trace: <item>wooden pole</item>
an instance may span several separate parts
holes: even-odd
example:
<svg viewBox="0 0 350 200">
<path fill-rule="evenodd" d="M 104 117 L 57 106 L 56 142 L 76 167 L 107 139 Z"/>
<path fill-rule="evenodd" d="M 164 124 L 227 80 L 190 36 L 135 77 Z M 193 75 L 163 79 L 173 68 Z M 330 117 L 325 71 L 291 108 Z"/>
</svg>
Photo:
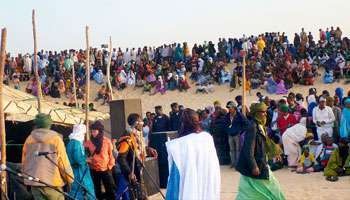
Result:
<svg viewBox="0 0 350 200">
<path fill-rule="evenodd" d="M 242 110 L 243 114 L 246 114 L 247 110 L 246 112 L 246 104 L 247 106 L 246 101 L 246 60 L 245 62 L 246 56 L 244 51 L 243 58 L 243 63 L 242 61 L 243 66 L 241 67 L 243 67 L 242 82 L 243 85 L 242 90 L 243 88 L 242 95 Z"/>
<path fill-rule="evenodd" d="M 37 94 L 38 108 L 38 112 L 41 113 L 41 101 L 42 95 L 41 82 L 39 76 L 38 70 L 37 57 L 37 45 L 36 30 L 35 15 L 35 11 L 33 8 L 32 13 L 32 24 L 33 30 L 34 48 L 34 68 L 35 76 L 37 83 Z"/>
<path fill-rule="evenodd" d="M 73 62 L 72 71 L 72 77 L 73 81 L 72 79 L 73 87 L 73 95 L 76 107 L 77 109 L 78 107 L 78 103 L 77 99 L 76 86 L 75 71 L 75 66 L 73 65 L 75 65 Z"/>
<path fill-rule="evenodd" d="M 107 65 L 107 82 L 111 97 L 111 100 L 114 100 L 113 91 L 110 78 L 110 68 L 112 56 L 112 40 L 110 36 L 109 41 L 109 55 L 110 53 Z"/>
<path fill-rule="evenodd" d="M 86 87 L 85 91 L 86 95 L 85 100 L 85 119 L 86 127 L 87 131 L 86 138 L 88 141 L 90 139 L 89 124 L 89 104 L 90 86 L 90 54 L 89 35 L 89 28 L 87 25 L 85 29 L 86 39 L 86 58 L 85 62 L 86 74 Z"/>
<path fill-rule="evenodd" d="M 3 107 L 3 89 L 4 67 L 5 63 L 6 51 L 5 53 L 6 47 L 7 32 L 6 28 L 3 28 L 1 32 L 1 40 L 0 61 L 0 121 L 1 141 L 1 165 L 6 165 L 6 140 L 5 121 L 5 117 Z M 1 172 L 0 176 L 1 190 L 0 195 L 1 193 L 1 199 L 5 199 L 3 195 L 7 196 L 7 191 L 6 172 L 5 170 Z"/>
</svg>

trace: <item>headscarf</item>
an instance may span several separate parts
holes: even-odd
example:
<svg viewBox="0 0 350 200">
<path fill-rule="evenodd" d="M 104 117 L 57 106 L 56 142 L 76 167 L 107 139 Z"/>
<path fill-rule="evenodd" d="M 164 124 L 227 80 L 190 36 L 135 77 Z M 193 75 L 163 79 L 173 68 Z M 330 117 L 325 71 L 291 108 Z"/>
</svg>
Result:
<svg viewBox="0 0 350 200">
<path fill-rule="evenodd" d="M 350 136 L 349 131 L 350 133 L 350 108 L 347 107 L 348 104 L 350 104 L 350 98 L 348 98 L 344 101 L 344 105 L 345 105 L 342 111 L 341 119 L 340 124 L 340 137 L 342 138 L 346 138 Z"/>
<path fill-rule="evenodd" d="M 97 121 L 93 123 L 90 128 L 92 130 L 98 130 L 99 133 L 98 134 L 96 137 L 91 137 L 91 142 L 94 144 L 95 148 L 95 153 L 98 154 L 101 152 L 103 142 L 104 132 L 104 128 L 103 124 L 99 121 Z"/>
<path fill-rule="evenodd" d="M 41 113 L 37 114 L 34 120 L 34 123 L 37 129 L 38 128 L 50 129 L 50 128 L 52 124 L 52 120 L 50 116 L 50 115 L 45 114 Z"/>
<path fill-rule="evenodd" d="M 85 137 L 86 131 L 86 126 L 83 124 L 77 124 L 73 126 L 73 132 L 69 135 L 69 139 L 74 139 L 78 141 L 83 142 Z"/>
<path fill-rule="evenodd" d="M 340 87 L 338 87 L 337 89 L 336 87 L 335 93 L 337 97 L 338 95 L 339 101 L 341 104 L 344 94 L 344 89 Z"/>
<path fill-rule="evenodd" d="M 264 116 L 258 115 L 259 112 L 265 112 L 267 111 L 267 107 L 265 103 L 253 103 L 252 105 L 251 103 L 250 110 L 250 115 L 261 125 L 265 125 L 267 120 L 266 116 L 262 117 Z"/>
</svg>

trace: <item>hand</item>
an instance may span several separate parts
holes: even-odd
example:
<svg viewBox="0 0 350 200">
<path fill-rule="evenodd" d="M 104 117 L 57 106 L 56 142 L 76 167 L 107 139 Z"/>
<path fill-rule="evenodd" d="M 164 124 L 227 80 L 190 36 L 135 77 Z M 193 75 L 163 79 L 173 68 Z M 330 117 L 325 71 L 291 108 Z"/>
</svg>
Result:
<svg viewBox="0 0 350 200">
<path fill-rule="evenodd" d="M 281 155 L 279 155 L 275 156 L 276 163 L 277 162 L 281 162 L 282 160 L 282 159 Z"/>
<path fill-rule="evenodd" d="M 321 125 L 325 125 L 326 123 L 327 122 L 323 121 L 319 123 L 321 123 Z"/>
<path fill-rule="evenodd" d="M 156 150 L 150 147 L 148 147 L 148 152 L 150 156 L 156 159 L 158 158 L 158 154 Z"/>
<path fill-rule="evenodd" d="M 320 127 L 321 126 L 321 122 L 317 121 L 316 123 L 317 127 Z"/>
<path fill-rule="evenodd" d="M 130 182 L 134 183 L 137 182 L 137 179 L 134 173 L 131 173 L 128 175 Z"/>
<path fill-rule="evenodd" d="M 92 157 L 91 159 L 90 157 L 86 159 L 86 161 L 88 164 L 92 163 Z"/>
<path fill-rule="evenodd" d="M 259 176 L 260 175 L 260 171 L 258 167 L 257 167 L 252 170 L 252 174 L 255 176 Z"/>
</svg>

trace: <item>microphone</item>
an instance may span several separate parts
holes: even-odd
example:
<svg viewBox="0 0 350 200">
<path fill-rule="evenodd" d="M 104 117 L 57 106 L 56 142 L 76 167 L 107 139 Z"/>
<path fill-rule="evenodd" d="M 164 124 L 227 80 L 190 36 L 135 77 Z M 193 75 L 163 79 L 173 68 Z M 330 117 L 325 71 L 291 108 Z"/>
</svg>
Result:
<svg viewBox="0 0 350 200">
<path fill-rule="evenodd" d="M 58 152 L 41 152 L 37 151 L 33 154 L 35 154 L 35 156 L 46 156 L 51 154 L 55 154 Z"/>
</svg>

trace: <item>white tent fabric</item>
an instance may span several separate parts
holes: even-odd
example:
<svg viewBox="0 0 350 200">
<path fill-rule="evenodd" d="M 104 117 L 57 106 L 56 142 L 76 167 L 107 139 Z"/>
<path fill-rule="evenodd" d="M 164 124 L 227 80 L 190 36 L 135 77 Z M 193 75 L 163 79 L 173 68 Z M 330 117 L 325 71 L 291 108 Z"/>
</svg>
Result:
<svg viewBox="0 0 350 200">
<path fill-rule="evenodd" d="M 4 85 L 3 90 L 3 109 L 7 120 L 22 121 L 28 121 L 34 119 L 35 115 L 38 114 L 38 107 L 36 97 L 26 93 L 19 90 L 14 89 Z M 42 105 L 42 112 L 50 115 L 52 119 L 55 123 L 66 124 L 72 124 L 83 123 L 85 120 L 85 113 L 83 110 L 70 107 L 54 103 L 43 99 L 41 103 Z M 89 114 L 89 120 L 92 121 L 109 119 L 109 114 L 105 113 L 91 111 Z"/>
</svg>

